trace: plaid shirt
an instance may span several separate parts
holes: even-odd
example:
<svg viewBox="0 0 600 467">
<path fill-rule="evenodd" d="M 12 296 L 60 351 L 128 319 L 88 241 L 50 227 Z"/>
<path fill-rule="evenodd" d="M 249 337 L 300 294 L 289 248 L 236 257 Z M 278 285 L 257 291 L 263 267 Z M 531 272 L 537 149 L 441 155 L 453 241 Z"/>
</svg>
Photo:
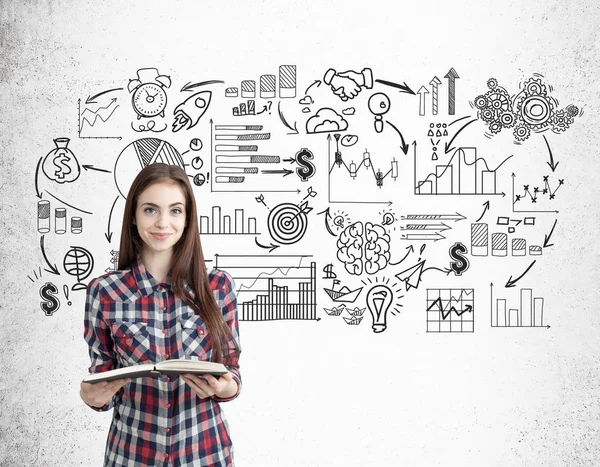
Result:
<svg viewBox="0 0 600 467">
<path fill-rule="evenodd" d="M 113 417 L 108 436 L 105 455 L 105 466 L 233 466 L 233 450 L 227 423 L 218 403 L 236 398 L 241 388 L 241 379 L 237 357 L 231 350 L 225 362 L 238 386 L 237 394 L 226 399 L 216 397 L 200 399 L 182 378 L 174 375 L 158 377 L 150 376 L 134 379 L 119 390 L 107 405 L 93 410 L 104 411 L 114 408 Z M 90 374 L 142 363 L 154 363 L 173 358 L 211 360 L 211 341 L 204 323 L 185 303 L 175 296 L 171 289 L 170 275 L 159 285 L 139 259 L 132 269 L 106 274 L 91 281 L 87 289 L 84 325 L 84 336 L 89 348 L 91 360 Z M 239 344 L 239 335 L 235 286 L 232 277 L 224 271 L 213 269 L 208 276 L 219 307 Z"/>
</svg>

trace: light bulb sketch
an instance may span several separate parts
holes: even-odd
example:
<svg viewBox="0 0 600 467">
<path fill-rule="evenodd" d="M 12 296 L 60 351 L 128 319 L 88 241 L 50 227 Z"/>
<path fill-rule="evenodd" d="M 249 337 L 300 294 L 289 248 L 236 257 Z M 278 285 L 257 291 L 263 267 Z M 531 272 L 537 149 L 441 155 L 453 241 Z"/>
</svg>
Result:
<svg viewBox="0 0 600 467">
<path fill-rule="evenodd" d="M 367 307 L 372 316 L 373 320 L 372 328 L 375 333 L 379 333 L 385 331 L 387 327 L 387 315 L 393 300 L 393 294 L 390 288 L 384 285 L 380 284 L 370 289 L 367 295 L 366 302 L 367 300 Z"/>
</svg>

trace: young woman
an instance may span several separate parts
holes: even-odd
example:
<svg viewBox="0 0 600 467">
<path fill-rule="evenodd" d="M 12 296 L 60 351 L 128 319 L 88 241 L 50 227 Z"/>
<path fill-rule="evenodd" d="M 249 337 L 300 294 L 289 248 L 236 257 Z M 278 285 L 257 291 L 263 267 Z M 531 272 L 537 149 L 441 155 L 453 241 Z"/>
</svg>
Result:
<svg viewBox="0 0 600 467">
<path fill-rule="evenodd" d="M 188 177 L 181 168 L 159 163 L 148 165 L 137 175 L 129 191 L 124 212 L 117 272 L 105 274 L 91 281 L 87 289 L 84 325 L 84 333 L 91 359 L 90 374 L 116 368 L 177 358 L 208 360 L 224 363 L 230 373 L 220 377 L 188 375 L 163 377 L 151 376 L 91 384 L 81 382 L 80 395 L 84 402 L 96 411 L 114 409 L 105 452 L 105 466 L 228 466 L 233 465 L 233 451 L 227 423 L 218 404 L 236 398 L 242 388 L 238 362 L 240 353 L 236 295 L 233 280 L 229 274 L 216 268 L 207 273 L 199 235 L 195 200 Z"/>
</svg>

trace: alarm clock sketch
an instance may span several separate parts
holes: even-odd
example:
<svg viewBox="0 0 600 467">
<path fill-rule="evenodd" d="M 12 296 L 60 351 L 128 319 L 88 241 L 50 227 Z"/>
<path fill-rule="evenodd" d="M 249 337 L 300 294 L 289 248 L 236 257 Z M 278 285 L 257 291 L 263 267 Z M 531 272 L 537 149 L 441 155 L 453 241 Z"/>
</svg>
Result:
<svg viewBox="0 0 600 467">
<path fill-rule="evenodd" d="M 128 84 L 128 91 L 133 93 L 132 98 L 132 106 L 137 115 L 138 120 L 143 117 L 148 118 L 157 116 L 164 117 L 164 113 L 167 103 L 167 95 L 165 89 L 170 87 L 171 83 L 170 77 L 165 75 L 159 75 L 157 68 L 145 68 L 137 70 L 137 79 L 131 79 Z"/>
</svg>

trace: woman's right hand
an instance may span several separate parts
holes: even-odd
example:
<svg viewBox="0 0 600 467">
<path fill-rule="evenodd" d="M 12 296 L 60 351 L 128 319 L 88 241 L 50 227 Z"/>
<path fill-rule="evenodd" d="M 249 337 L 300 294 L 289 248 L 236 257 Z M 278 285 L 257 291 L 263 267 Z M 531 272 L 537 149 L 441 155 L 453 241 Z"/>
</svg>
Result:
<svg viewBox="0 0 600 467">
<path fill-rule="evenodd" d="M 80 393 L 81 399 L 88 405 L 98 408 L 103 406 L 108 403 L 116 392 L 123 386 L 131 381 L 131 378 L 124 378 L 110 381 L 105 381 L 93 384 L 84 382 L 81 382 Z"/>
</svg>

